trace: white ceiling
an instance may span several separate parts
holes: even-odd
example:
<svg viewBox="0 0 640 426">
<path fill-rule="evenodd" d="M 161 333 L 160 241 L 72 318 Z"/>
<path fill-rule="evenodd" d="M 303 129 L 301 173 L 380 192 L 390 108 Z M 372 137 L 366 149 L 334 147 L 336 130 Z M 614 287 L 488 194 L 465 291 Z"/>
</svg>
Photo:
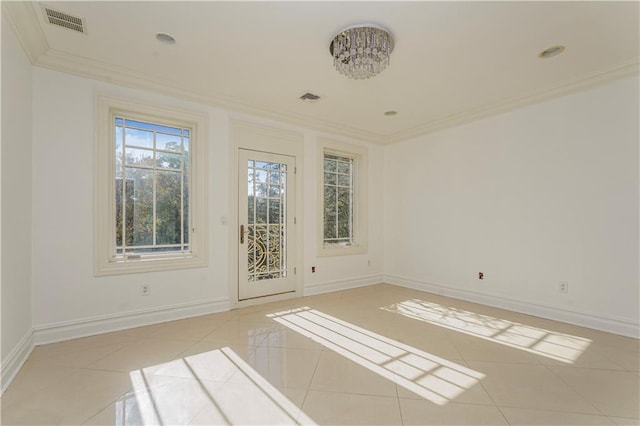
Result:
<svg viewBox="0 0 640 426">
<path fill-rule="evenodd" d="M 156 91 L 379 143 L 391 143 L 451 125 L 638 72 L 639 48 L 639 2 L 134 2 L 71 2 L 45 2 L 49 7 L 84 18 L 88 34 L 84 35 L 46 23 L 39 3 L 2 3 L 4 12 L 17 31 L 34 64 L 112 82 Z M 389 68 L 373 79 L 353 81 L 335 72 L 328 48 L 331 38 L 343 28 L 358 23 L 374 23 L 389 28 L 396 41 Z M 565 45 L 567 51 L 553 59 L 539 59 L 537 53 L 554 45 Z M 304 103 L 297 98 L 308 90 L 323 97 L 318 103 Z M 171 34 L 177 41 L 175 45 L 160 44 L 154 36 L 160 32 Z M 399 111 L 393 118 L 382 115 L 386 110 Z"/>
</svg>

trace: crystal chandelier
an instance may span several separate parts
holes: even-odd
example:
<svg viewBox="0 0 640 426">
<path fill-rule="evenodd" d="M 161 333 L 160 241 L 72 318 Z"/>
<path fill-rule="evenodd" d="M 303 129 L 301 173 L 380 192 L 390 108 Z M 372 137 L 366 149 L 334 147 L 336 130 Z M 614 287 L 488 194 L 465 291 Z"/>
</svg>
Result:
<svg viewBox="0 0 640 426">
<path fill-rule="evenodd" d="M 335 36 L 330 45 L 329 49 L 334 61 L 334 65 L 337 71 L 352 79 L 365 79 L 373 77 L 385 69 L 389 62 L 389 58 L 394 46 L 393 38 L 387 31 L 379 27 L 371 25 L 360 25 L 347 28 Z"/>
</svg>

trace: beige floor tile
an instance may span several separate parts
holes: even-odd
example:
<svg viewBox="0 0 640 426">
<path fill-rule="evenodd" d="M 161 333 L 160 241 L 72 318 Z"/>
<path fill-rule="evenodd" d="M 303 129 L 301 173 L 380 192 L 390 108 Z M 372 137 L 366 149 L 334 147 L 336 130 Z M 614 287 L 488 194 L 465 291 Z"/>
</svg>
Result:
<svg viewBox="0 0 640 426">
<path fill-rule="evenodd" d="M 265 339 L 260 343 L 259 347 L 271 347 L 288 348 L 314 350 L 320 350 L 324 347 L 319 343 L 310 338 L 288 328 L 283 326 L 279 326 L 267 335 Z"/>
<path fill-rule="evenodd" d="M 482 361 L 512 363 L 520 363 L 539 364 L 538 358 L 528 352 L 521 349 L 508 346 L 496 341 L 490 341 L 460 333 L 451 337 L 454 345 L 461 355 L 467 361 Z"/>
<path fill-rule="evenodd" d="M 637 372 L 640 371 L 640 353 L 628 349 L 605 345 L 593 344 L 593 352 L 600 354 L 619 366 L 628 371 L 633 371 Z"/>
<path fill-rule="evenodd" d="M 35 348 L 30 358 L 30 362 L 45 364 L 53 366 L 84 368 L 108 356 L 116 351 L 136 342 L 136 338 L 126 342 L 124 342 L 72 350 L 67 351 L 57 350 L 52 352 L 48 351 L 47 345 Z"/>
<path fill-rule="evenodd" d="M 127 372 L 173 360 L 181 353 L 194 343 L 193 342 L 161 339 L 150 339 L 141 339 L 136 343 L 127 346 L 90 365 L 90 369 Z"/>
<path fill-rule="evenodd" d="M 2 417 L 3 424 L 80 424 L 94 416 L 125 393 L 132 386 L 127 374 L 99 371 L 82 370 L 75 373 L 56 384 L 38 391 L 10 405 L 3 402 Z"/>
<path fill-rule="evenodd" d="M 467 387 L 462 388 L 459 393 L 457 393 L 455 397 L 447 397 L 446 399 L 451 402 L 460 403 L 486 405 L 494 405 L 494 404 L 490 397 L 480 383 Z M 425 399 L 425 397 L 417 393 L 411 391 L 400 385 L 397 388 L 399 397 L 406 399 Z"/>
<path fill-rule="evenodd" d="M 314 391 L 308 392 L 303 408 L 304 413 L 320 425 L 401 425 L 401 420 L 397 397 L 388 397 Z"/>
<path fill-rule="evenodd" d="M 508 424 L 498 409 L 494 406 L 488 406 L 468 404 L 452 403 L 441 406 L 423 400 L 405 399 L 399 399 L 401 410 L 403 425 L 501 425 Z"/>
<path fill-rule="evenodd" d="M 617 370 L 625 370 L 625 368 L 620 364 L 614 361 L 609 357 L 603 354 L 603 352 L 591 347 L 587 347 L 586 350 L 582 351 L 575 360 L 559 360 L 542 356 L 538 357 L 539 362 L 545 365 L 552 366 L 569 366 L 583 368 Z"/>
<path fill-rule="evenodd" d="M 614 423 L 604 416 L 573 413 L 516 408 L 504 407 L 500 407 L 500 409 L 511 425 L 556 425 L 560 426 L 567 425 L 610 425 Z"/>
<path fill-rule="evenodd" d="M 634 372 L 586 369 L 565 367 L 549 367 L 551 371 L 604 414 L 611 416 L 640 418 L 640 376 Z"/>
<path fill-rule="evenodd" d="M 310 386 L 311 390 L 360 394 L 388 396 L 397 396 L 395 383 L 391 380 L 384 378 L 379 374 L 351 360 L 332 352 L 325 351 L 321 354 L 316 371 Z"/>
<path fill-rule="evenodd" d="M 123 395 L 115 402 L 111 404 L 94 416 L 85 422 L 84 425 L 107 426 L 105 425 L 113 426 L 117 425 L 126 426 L 143 426 L 144 424 L 138 405 L 135 394 L 132 390 Z"/>
<path fill-rule="evenodd" d="M 274 331 L 276 324 L 269 320 L 269 322 L 257 321 L 233 320 L 225 323 L 204 337 L 202 341 L 218 343 L 222 345 L 237 345 L 258 346 L 266 337 L 270 332 Z"/>
<path fill-rule="evenodd" d="M 258 346 L 253 353 L 249 353 L 244 359 L 247 364 L 270 383 L 277 388 L 287 388 L 308 389 L 317 366 L 321 351 L 317 350 L 307 350 L 301 349 Z"/>
<path fill-rule="evenodd" d="M 79 369 L 64 367 L 56 367 L 54 368 L 50 365 L 39 363 L 34 363 L 28 360 L 23 366 L 9 387 L 1 397 L 2 407 L 5 407 L 30 396 L 36 392 L 45 388 L 49 388 L 61 382 L 63 382 L 70 376 L 79 371 Z"/>
<path fill-rule="evenodd" d="M 550 371 L 546 366 L 529 364 L 514 364 L 479 362 L 474 361 L 468 363 L 471 368 L 486 375 L 482 381 L 482 385 L 495 403 L 500 406 L 506 406 L 554 411 L 563 411 L 590 414 L 601 414 L 596 408 Z"/>
<path fill-rule="evenodd" d="M 640 347 L 639 340 L 385 284 L 289 300 L 51 344 L 37 347 L 1 400 L 1 424 L 194 424 L 400 424 L 402 419 L 407 424 L 505 424 L 507 418 L 515 424 L 640 424 L 638 417 Z M 455 319 L 480 331 L 505 325 L 509 328 L 485 339 L 458 330 L 402 315 L 396 307 L 411 299 L 446 307 Z M 318 317 L 297 332 L 268 316 L 305 307 L 316 310 Z M 592 342 L 573 363 L 552 358 L 550 353 L 561 359 L 575 346 L 584 346 L 585 338 Z M 532 347 L 549 353 L 545 356 L 525 345 L 533 335 L 544 336 Z"/>
<path fill-rule="evenodd" d="M 293 403 L 283 394 L 261 381 L 256 382 L 245 375 L 243 380 L 230 381 L 213 389 L 209 389 L 210 401 L 188 424 L 207 424 L 270 425 L 293 425 L 300 414 L 300 408 Z M 211 382 L 203 382 L 204 386 L 209 388 Z"/>
</svg>

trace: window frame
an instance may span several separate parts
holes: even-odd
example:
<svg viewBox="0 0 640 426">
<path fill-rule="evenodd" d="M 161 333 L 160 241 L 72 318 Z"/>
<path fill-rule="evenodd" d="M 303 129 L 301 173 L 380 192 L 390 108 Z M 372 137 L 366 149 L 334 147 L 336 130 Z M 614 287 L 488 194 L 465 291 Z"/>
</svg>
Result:
<svg viewBox="0 0 640 426">
<path fill-rule="evenodd" d="M 96 276 L 149 272 L 190 268 L 204 267 L 208 265 L 208 199 L 206 190 L 208 174 L 206 166 L 208 162 L 208 117 L 204 113 L 181 110 L 116 98 L 104 95 L 96 95 L 95 171 L 94 230 L 94 272 Z M 134 120 L 190 129 L 189 166 L 189 253 L 151 253 L 138 256 L 124 257 L 116 255 L 115 150 L 115 127 L 114 120 L 116 116 Z"/>
<path fill-rule="evenodd" d="M 367 189 L 368 167 L 368 155 L 366 147 L 359 146 L 320 139 L 318 153 L 318 212 L 317 216 L 318 228 L 317 236 L 318 242 L 318 256 L 335 256 L 367 253 L 368 249 L 367 241 L 368 219 L 368 196 Z M 352 215 L 353 245 L 324 244 L 324 209 L 325 205 L 324 192 L 324 154 L 329 154 L 352 159 L 353 163 L 352 178 Z"/>
</svg>

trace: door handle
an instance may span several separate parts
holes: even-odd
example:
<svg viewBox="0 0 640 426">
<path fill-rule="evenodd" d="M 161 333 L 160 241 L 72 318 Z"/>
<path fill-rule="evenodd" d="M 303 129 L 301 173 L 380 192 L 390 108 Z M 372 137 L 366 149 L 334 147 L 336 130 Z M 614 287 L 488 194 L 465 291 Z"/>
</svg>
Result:
<svg viewBox="0 0 640 426">
<path fill-rule="evenodd" d="M 244 242 L 244 225 L 240 225 L 240 244 L 243 244 Z"/>
</svg>

